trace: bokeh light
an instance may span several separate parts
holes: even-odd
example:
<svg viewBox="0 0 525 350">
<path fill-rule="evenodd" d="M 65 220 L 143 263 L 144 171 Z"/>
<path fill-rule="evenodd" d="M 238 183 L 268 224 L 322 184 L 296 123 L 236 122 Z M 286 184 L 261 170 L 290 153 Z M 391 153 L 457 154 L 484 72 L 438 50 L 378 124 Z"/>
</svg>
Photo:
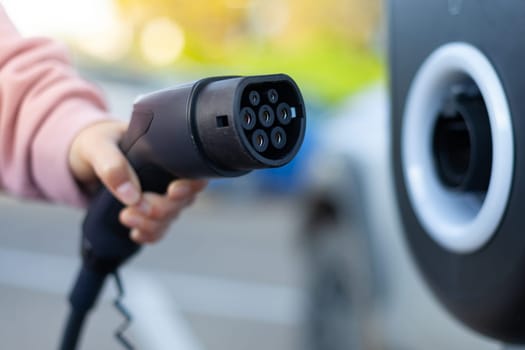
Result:
<svg viewBox="0 0 525 350">
<path fill-rule="evenodd" d="M 184 33 L 179 25 L 173 20 L 166 17 L 155 18 L 147 22 L 141 33 L 140 42 L 140 46 L 143 57 L 150 63 L 157 66 L 162 66 L 167 65 L 175 61 L 181 54 L 185 45 L 185 38 Z"/>
<path fill-rule="evenodd" d="M 74 41 L 74 45 L 85 53 L 97 59 L 108 62 L 115 62 L 120 60 L 127 56 L 132 46 L 133 38 L 133 31 L 127 24 L 127 23 L 115 17 L 112 21 L 108 22 L 105 26 L 97 26 L 97 31 L 76 36 Z"/>
</svg>

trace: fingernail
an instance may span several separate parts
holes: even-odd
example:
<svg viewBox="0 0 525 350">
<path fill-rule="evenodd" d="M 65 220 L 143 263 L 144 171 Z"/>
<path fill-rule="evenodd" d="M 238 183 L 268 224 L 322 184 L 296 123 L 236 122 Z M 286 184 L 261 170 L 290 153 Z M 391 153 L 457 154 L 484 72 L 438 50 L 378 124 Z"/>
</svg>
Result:
<svg viewBox="0 0 525 350">
<path fill-rule="evenodd" d="M 139 225 L 141 220 L 140 217 L 137 216 L 129 213 L 130 212 L 124 212 L 123 218 L 122 218 L 126 225 L 133 227 L 135 227 Z"/>
<path fill-rule="evenodd" d="M 183 184 L 177 184 L 171 188 L 170 189 L 170 194 L 169 192 L 170 197 L 175 198 L 180 198 L 185 197 L 190 194 L 191 190 L 190 186 Z"/>
<path fill-rule="evenodd" d="M 151 211 L 151 204 L 149 203 L 145 200 L 141 200 L 139 205 L 138 207 L 139 211 L 146 215 L 149 215 Z"/>
<path fill-rule="evenodd" d="M 140 241 L 140 231 L 137 229 L 133 229 L 130 234 L 131 239 L 135 241 Z"/>
<path fill-rule="evenodd" d="M 140 198 L 140 193 L 130 181 L 124 183 L 117 187 L 116 191 L 118 196 L 125 204 L 130 205 L 131 205 L 137 202 Z"/>
</svg>

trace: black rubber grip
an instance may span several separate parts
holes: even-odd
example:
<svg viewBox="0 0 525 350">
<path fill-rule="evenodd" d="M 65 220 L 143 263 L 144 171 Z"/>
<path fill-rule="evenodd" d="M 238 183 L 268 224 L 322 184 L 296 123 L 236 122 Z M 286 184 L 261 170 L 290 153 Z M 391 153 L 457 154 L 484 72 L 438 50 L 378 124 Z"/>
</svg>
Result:
<svg viewBox="0 0 525 350">
<path fill-rule="evenodd" d="M 82 255 L 85 263 L 92 269 L 105 274 L 114 272 L 119 266 L 140 249 L 140 245 L 129 239 L 130 229 L 120 223 L 119 214 L 124 206 L 104 187 L 92 200 L 83 223 Z M 177 179 L 161 168 L 148 164 L 137 167 L 136 171 L 141 183 L 142 191 L 161 193 L 165 192 L 170 182 Z"/>
</svg>

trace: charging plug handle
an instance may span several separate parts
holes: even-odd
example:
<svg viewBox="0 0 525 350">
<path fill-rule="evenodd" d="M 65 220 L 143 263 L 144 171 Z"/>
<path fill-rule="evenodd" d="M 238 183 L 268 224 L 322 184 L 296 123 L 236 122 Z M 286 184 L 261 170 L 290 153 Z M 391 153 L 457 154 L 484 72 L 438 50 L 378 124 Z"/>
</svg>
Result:
<svg viewBox="0 0 525 350">
<path fill-rule="evenodd" d="M 264 76 L 242 77 L 216 77 L 203 79 L 193 83 L 159 91 L 143 96 L 134 104 L 133 113 L 129 127 L 121 143 L 121 149 L 136 172 L 144 192 L 164 193 L 170 182 L 179 178 L 228 177 L 241 176 L 254 169 L 276 167 L 287 164 L 297 153 L 304 138 L 306 118 L 303 99 L 295 82 L 288 75 L 276 74 Z M 71 350 L 75 349 L 85 316 L 94 305 L 107 276 L 116 272 L 119 267 L 140 250 L 140 245 L 131 240 L 128 228 L 119 222 L 119 214 L 124 206 L 103 187 L 91 202 L 82 226 L 81 252 L 83 259 L 82 267 L 70 296 L 72 315 L 66 329 L 62 350 Z M 259 145 L 256 133 L 267 135 L 265 145 Z M 241 119 L 247 115 L 254 120 Z M 241 111 L 250 111 L 249 115 Z"/>
</svg>

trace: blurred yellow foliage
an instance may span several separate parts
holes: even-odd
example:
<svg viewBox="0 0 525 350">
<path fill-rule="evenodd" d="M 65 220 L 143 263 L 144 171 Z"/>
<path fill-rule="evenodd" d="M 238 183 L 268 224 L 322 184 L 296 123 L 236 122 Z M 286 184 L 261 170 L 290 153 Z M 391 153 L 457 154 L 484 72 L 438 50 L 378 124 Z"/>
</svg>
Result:
<svg viewBox="0 0 525 350">
<path fill-rule="evenodd" d="M 176 66 L 188 69 L 197 66 L 215 66 L 241 73 L 257 73 L 270 70 L 285 71 L 308 84 L 314 84 L 322 90 L 320 96 L 332 100 L 339 99 L 367 81 L 378 78 L 382 71 L 380 61 L 370 48 L 377 34 L 381 13 L 381 0 L 191 0 L 115 0 L 123 18 L 133 27 L 138 37 L 151 20 L 166 18 L 179 26 L 184 34 L 184 46 Z M 144 47 L 140 48 L 137 41 L 135 49 L 144 57 Z M 167 48 L 171 42 L 166 41 Z"/>
<path fill-rule="evenodd" d="M 139 27 L 152 18 L 160 16 L 168 16 L 180 23 L 187 32 L 198 38 L 203 39 L 208 43 L 227 42 L 233 39 L 246 38 L 267 34 L 265 39 L 274 40 L 278 42 L 303 41 L 320 33 L 346 39 L 357 45 L 367 45 L 377 27 L 380 14 L 380 0 L 211 0 L 115 0 L 124 15 Z"/>
</svg>

